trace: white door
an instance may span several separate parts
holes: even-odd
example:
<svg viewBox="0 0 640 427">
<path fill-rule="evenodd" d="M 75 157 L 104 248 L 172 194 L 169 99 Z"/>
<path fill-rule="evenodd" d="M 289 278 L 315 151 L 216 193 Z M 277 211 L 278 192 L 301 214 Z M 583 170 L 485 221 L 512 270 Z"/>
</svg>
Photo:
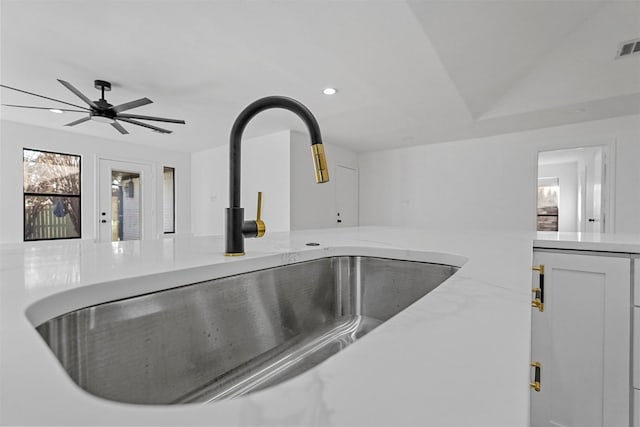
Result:
<svg viewBox="0 0 640 427">
<path fill-rule="evenodd" d="M 154 234 L 154 213 L 152 201 L 153 189 L 152 169 L 151 165 L 105 159 L 99 159 L 99 166 L 98 193 L 99 197 L 98 218 L 99 240 L 105 242 L 151 238 Z"/>
<path fill-rule="evenodd" d="M 336 166 L 335 186 L 336 190 L 336 222 L 337 226 L 358 226 L 358 174 L 356 169 L 340 166 Z"/>
<path fill-rule="evenodd" d="M 544 265 L 544 278 L 542 299 L 544 310 L 532 307 L 532 362 L 539 362 L 540 391 L 531 390 L 531 426 L 578 427 L 629 426 L 630 375 L 630 259 L 613 257 L 543 252 L 535 251 L 534 256 L 534 265 Z M 533 288 L 539 288 L 539 274 L 533 273 Z M 532 367 L 532 382 L 537 368 Z"/>
<path fill-rule="evenodd" d="M 598 233 L 605 231 L 604 226 L 603 192 L 604 186 L 604 179 L 605 157 L 602 147 L 595 148 L 586 163 L 585 195 L 586 209 L 586 214 L 585 231 Z"/>
</svg>

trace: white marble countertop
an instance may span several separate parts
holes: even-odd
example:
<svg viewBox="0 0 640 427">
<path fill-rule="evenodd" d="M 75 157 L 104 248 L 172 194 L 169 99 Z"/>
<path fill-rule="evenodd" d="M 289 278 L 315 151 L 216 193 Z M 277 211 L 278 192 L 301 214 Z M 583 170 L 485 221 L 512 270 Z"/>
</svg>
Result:
<svg viewBox="0 0 640 427">
<path fill-rule="evenodd" d="M 573 232 L 538 232 L 533 246 L 537 248 L 554 249 L 579 250 L 605 252 L 630 253 L 640 254 L 640 234 L 612 234 L 606 233 L 596 234 Z"/>
<path fill-rule="evenodd" d="M 269 234 L 262 239 L 246 240 L 247 257 L 224 258 L 222 237 L 182 238 L 101 244 L 85 241 L 72 241 L 0 246 L 0 424 L 7 425 L 267 425 L 372 426 L 409 425 L 432 426 L 528 426 L 531 257 L 535 233 L 454 233 L 379 227 L 366 227 Z M 98 398 L 81 391 L 68 377 L 33 327 L 51 317 L 85 306 L 196 281 L 332 255 L 368 255 L 454 264 L 463 267 L 441 286 L 340 353 L 307 372 L 280 385 L 240 398 L 208 405 L 154 406 L 123 404 Z M 306 242 L 319 242 L 319 247 L 307 247 Z"/>
</svg>

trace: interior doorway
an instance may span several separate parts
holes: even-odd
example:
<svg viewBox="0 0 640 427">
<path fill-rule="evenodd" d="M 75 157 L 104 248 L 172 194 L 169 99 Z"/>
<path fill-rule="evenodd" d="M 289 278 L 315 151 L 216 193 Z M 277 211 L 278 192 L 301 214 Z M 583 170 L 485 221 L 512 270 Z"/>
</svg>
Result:
<svg viewBox="0 0 640 427">
<path fill-rule="evenodd" d="M 335 185 L 336 191 L 336 208 L 337 212 L 336 221 L 337 226 L 345 226 L 349 227 L 358 225 L 358 170 L 338 165 L 336 169 Z"/>
<path fill-rule="evenodd" d="M 610 168 L 607 167 L 608 146 L 592 146 L 569 149 L 538 152 L 538 172 L 536 214 L 538 231 L 581 232 L 601 232 L 610 231 L 608 209 L 610 204 L 609 195 Z"/>
<path fill-rule="evenodd" d="M 98 215 L 99 241 L 108 242 L 130 240 L 140 240 L 152 236 L 154 223 L 152 205 L 153 184 L 150 165 L 104 159 L 100 159 L 99 170 L 99 204 Z"/>
</svg>

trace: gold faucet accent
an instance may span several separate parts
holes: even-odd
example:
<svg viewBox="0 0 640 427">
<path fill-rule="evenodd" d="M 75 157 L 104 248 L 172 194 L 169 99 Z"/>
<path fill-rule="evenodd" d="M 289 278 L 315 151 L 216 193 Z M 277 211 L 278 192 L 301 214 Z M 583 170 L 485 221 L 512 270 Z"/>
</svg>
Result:
<svg viewBox="0 0 640 427">
<path fill-rule="evenodd" d="M 261 220 L 262 202 L 262 192 L 258 192 L 257 203 L 257 209 L 256 220 L 255 220 L 257 228 L 257 233 L 256 237 L 261 238 L 259 237 L 263 237 L 266 232 L 266 224 Z"/>
<path fill-rule="evenodd" d="M 326 158 L 323 144 L 312 144 L 311 147 L 315 169 L 315 175 L 317 183 L 325 183 L 329 181 L 329 176 L 327 162 Z"/>
</svg>

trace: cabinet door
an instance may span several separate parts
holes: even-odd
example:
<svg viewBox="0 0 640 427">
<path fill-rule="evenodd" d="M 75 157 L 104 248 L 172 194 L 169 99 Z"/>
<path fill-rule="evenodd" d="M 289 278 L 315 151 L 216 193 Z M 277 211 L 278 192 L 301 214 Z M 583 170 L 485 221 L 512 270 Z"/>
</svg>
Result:
<svg viewBox="0 0 640 427">
<path fill-rule="evenodd" d="M 534 265 L 544 265 L 544 312 L 532 307 L 532 360 L 541 363 L 541 388 L 539 392 L 531 390 L 531 426 L 546 426 L 585 427 L 589 426 L 624 427 L 629 426 L 630 382 L 630 312 L 631 260 L 627 258 L 562 253 L 536 252 L 534 254 Z M 538 273 L 533 274 L 534 287 L 538 287 Z"/>
<path fill-rule="evenodd" d="M 634 389 L 634 420 L 634 427 L 640 427 L 640 390 L 636 389 L 635 391 Z"/>
<path fill-rule="evenodd" d="M 634 285 L 635 289 L 634 293 L 635 297 L 635 304 L 636 306 L 640 306 L 640 258 L 635 258 L 634 260 L 635 264 L 634 269 L 634 280 L 635 284 Z"/>
<path fill-rule="evenodd" d="M 633 357 L 633 387 L 640 390 L 640 307 L 635 307 L 633 311 L 634 324 L 633 341 L 633 348 L 634 348 L 632 353 Z M 635 270 L 636 272 L 639 270 Z"/>
</svg>

